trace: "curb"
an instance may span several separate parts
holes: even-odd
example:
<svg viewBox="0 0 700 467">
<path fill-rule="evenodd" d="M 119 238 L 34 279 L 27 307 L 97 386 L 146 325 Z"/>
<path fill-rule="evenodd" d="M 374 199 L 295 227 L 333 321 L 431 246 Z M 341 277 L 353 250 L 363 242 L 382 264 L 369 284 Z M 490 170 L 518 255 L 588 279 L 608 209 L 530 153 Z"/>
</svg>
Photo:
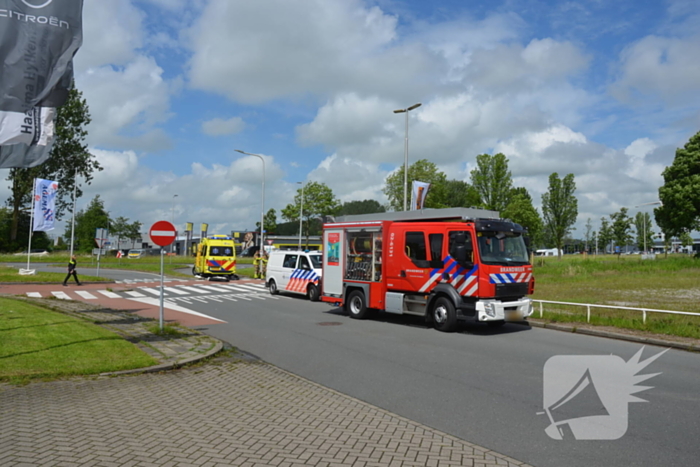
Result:
<svg viewBox="0 0 700 467">
<path fill-rule="evenodd" d="M 601 330 L 582 328 L 575 326 L 534 321 L 527 320 L 529 326 L 560 331 L 600 337 L 615 339 L 676 349 L 693 352 L 700 352 L 700 345 L 692 344 L 686 344 L 657 338 L 637 336 Z"/>
<path fill-rule="evenodd" d="M 176 369 L 184 366 L 193 363 L 203 360 L 219 353 L 223 348 L 223 342 L 210 336 L 206 336 L 215 341 L 214 348 L 205 354 L 192 357 L 180 361 L 155 365 L 150 367 L 125 370 L 114 372 L 100 373 L 99 376 L 116 376 L 134 374 L 154 373 Z"/>
</svg>

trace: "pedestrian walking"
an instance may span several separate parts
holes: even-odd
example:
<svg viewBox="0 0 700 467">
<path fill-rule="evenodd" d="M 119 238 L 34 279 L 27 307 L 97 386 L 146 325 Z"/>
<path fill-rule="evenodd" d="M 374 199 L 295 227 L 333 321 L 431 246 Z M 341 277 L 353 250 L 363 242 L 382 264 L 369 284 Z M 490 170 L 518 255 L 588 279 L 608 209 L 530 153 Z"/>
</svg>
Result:
<svg viewBox="0 0 700 467">
<path fill-rule="evenodd" d="M 79 287 L 81 284 L 78 278 L 76 269 L 77 263 L 75 255 L 73 255 L 70 260 L 68 264 L 68 273 L 66 277 L 63 282 L 63 286 L 67 286 L 67 282 L 68 280 L 71 276 L 72 275 L 76 282 Z"/>
<path fill-rule="evenodd" d="M 260 252 L 256 250 L 253 261 L 254 271 L 254 278 L 257 279 L 261 278 L 261 261 Z"/>
</svg>

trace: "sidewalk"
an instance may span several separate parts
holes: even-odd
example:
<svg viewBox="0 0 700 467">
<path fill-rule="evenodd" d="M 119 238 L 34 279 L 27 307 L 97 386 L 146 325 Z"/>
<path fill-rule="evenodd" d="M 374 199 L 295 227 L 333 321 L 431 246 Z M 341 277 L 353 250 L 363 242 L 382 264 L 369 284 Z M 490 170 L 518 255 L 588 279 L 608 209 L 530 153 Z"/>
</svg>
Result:
<svg viewBox="0 0 700 467">
<path fill-rule="evenodd" d="M 221 351 L 224 343 L 193 330 L 180 337 L 158 337 L 149 333 L 144 319 L 127 312 L 108 310 L 78 301 L 44 300 L 65 312 L 89 318 L 133 341 L 160 362 L 158 366 L 118 375 L 104 375 L 16 387 L 0 383 L 0 465 L 11 467 L 28 466 L 295 466 L 304 465 L 327 466 L 527 466 L 518 461 L 451 436 L 309 381 L 235 350 Z M 208 357 L 207 362 L 164 372 Z"/>
</svg>

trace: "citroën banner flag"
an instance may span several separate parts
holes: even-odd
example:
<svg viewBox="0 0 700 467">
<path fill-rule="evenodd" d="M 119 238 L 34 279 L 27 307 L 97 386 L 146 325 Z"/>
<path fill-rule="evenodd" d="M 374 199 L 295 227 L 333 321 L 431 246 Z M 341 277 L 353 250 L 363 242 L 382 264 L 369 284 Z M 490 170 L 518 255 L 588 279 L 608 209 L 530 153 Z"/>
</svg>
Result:
<svg viewBox="0 0 700 467">
<path fill-rule="evenodd" d="M 0 62 L 2 66 L 0 73 L 0 168 L 25 168 L 37 166 L 48 158 L 54 139 L 54 122 L 57 108 L 66 102 L 73 78 L 73 57 L 82 43 L 82 14 L 83 0 L 0 0 Z"/>
</svg>

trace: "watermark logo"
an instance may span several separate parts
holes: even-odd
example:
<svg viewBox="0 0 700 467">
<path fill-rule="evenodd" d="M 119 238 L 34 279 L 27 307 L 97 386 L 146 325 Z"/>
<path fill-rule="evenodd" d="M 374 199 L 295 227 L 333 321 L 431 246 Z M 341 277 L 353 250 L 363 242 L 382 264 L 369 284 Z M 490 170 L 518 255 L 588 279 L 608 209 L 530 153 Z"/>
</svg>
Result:
<svg viewBox="0 0 700 467">
<path fill-rule="evenodd" d="M 550 438 L 558 440 L 569 438 L 580 440 L 613 440 L 621 438 L 628 430 L 628 403 L 633 402 L 648 402 L 633 395 L 653 387 L 636 385 L 661 373 L 639 375 L 638 373 L 667 351 L 667 349 L 640 362 L 644 346 L 626 363 L 621 357 L 614 355 L 595 356 L 557 355 L 548 359 L 544 366 L 543 383 L 543 406 L 545 411 L 537 414 L 546 414 L 550 422 L 545 431 Z"/>
<path fill-rule="evenodd" d="M 41 0 L 22 0 L 23 3 L 27 6 L 31 8 L 38 9 L 43 8 L 48 5 L 52 3 L 53 0 L 46 0 L 42 2 Z"/>
</svg>

